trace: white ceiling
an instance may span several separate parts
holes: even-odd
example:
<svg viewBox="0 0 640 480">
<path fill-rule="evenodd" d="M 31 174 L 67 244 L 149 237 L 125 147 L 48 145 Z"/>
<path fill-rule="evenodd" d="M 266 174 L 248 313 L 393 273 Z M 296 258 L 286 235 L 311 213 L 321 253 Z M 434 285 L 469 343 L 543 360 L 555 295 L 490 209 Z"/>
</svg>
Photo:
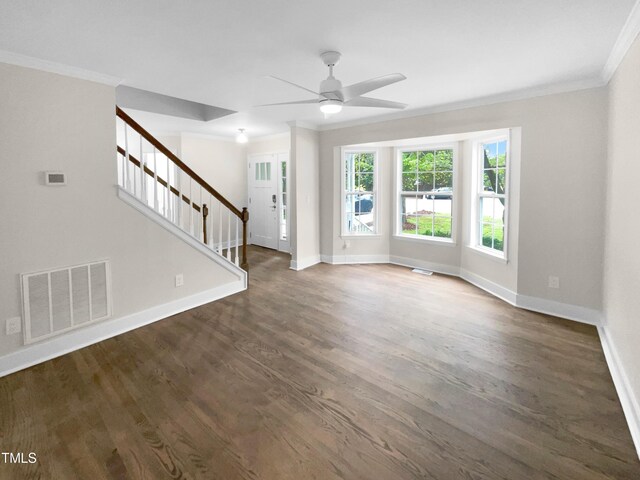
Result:
<svg viewBox="0 0 640 480">
<path fill-rule="evenodd" d="M 346 85 L 389 73 L 401 72 L 409 79 L 373 92 L 369 96 L 407 103 L 410 111 L 514 92 L 601 82 L 602 69 L 636 0 L 474 0 L 348 0 L 226 0 L 181 2 L 173 0 L 59 0 L 47 2 L 4 0 L 0 3 L 0 49 L 120 78 L 126 85 L 240 112 L 211 122 L 168 122 L 168 118 L 147 116 L 167 131 L 183 130 L 231 137 L 237 128 L 244 128 L 254 136 L 286 131 L 286 122 L 296 120 L 326 128 L 337 124 L 390 113 L 387 109 L 348 107 L 339 114 L 325 120 L 315 105 L 257 108 L 253 105 L 310 98 L 304 92 L 271 79 L 266 75 L 276 75 L 315 90 L 328 71 L 317 56 L 325 50 L 338 50 L 344 55 L 334 74 Z"/>
</svg>

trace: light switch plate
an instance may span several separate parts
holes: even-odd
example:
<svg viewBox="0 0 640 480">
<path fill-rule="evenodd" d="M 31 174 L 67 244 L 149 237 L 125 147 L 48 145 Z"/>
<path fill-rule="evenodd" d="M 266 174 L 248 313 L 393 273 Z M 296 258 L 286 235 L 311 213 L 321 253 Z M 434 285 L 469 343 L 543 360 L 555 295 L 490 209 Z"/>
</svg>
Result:
<svg viewBox="0 0 640 480">
<path fill-rule="evenodd" d="M 6 335 L 11 335 L 16 334 L 21 332 L 21 317 L 12 317 L 14 318 L 7 319 L 6 322 Z"/>
</svg>

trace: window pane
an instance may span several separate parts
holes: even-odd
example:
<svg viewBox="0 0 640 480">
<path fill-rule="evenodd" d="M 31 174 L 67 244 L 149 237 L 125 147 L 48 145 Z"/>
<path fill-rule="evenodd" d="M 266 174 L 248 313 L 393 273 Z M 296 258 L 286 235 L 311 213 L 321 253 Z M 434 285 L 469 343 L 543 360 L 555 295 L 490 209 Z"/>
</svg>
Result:
<svg viewBox="0 0 640 480">
<path fill-rule="evenodd" d="M 371 153 L 355 153 L 349 155 L 347 163 L 352 163 L 352 171 L 357 174 L 358 173 L 372 173 L 374 168 L 374 155 Z"/>
<path fill-rule="evenodd" d="M 499 194 L 504 194 L 505 192 L 506 180 L 506 170 L 504 169 L 498 169 L 497 172 L 497 187 L 495 191 Z"/>
<path fill-rule="evenodd" d="M 486 223 L 493 223 L 494 213 L 494 198 L 480 198 L 480 208 L 481 222 Z"/>
<path fill-rule="evenodd" d="M 281 162 L 281 175 L 282 177 L 286 177 L 286 162 Z"/>
<path fill-rule="evenodd" d="M 355 191 L 362 191 L 373 192 L 373 173 L 360 173 L 356 174 L 355 183 Z"/>
<path fill-rule="evenodd" d="M 418 174 L 418 177 L 415 183 L 415 189 L 418 191 L 424 192 L 428 191 L 432 191 L 434 187 L 434 173 L 422 173 L 422 172 Z"/>
<path fill-rule="evenodd" d="M 266 165 L 266 180 L 269 181 L 271 180 L 271 162 L 267 162 Z"/>
<path fill-rule="evenodd" d="M 373 209 L 373 199 L 374 201 L 373 195 L 369 194 L 362 195 L 358 195 L 354 196 L 355 200 L 354 205 L 354 211 L 356 215 L 359 215 L 372 213 Z"/>
<path fill-rule="evenodd" d="M 506 144 L 507 144 L 506 140 L 497 143 L 497 165 L 498 167 L 502 167 L 506 166 Z"/>
<path fill-rule="evenodd" d="M 416 191 L 417 177 L 417 173 L 413 172 L 403 172 L 402 175 L 402 191 Z"/>
<path fill-rule="evenodd" d="M 494 243 L 493 248 L 496 250 L 503 251 L 504 245 L 503 236 L 504 238 L 504 227 L 495 225 L 497 226 L 494 226 Z"/>
<path fill-rule="evenodd" d="M 482 224 L 481 227 L 482 236 L 481 240 L 481 244 L 486 247 L 491 248 L 492 246 L 493 227 L 492 224 Z"/>
<path fill-rule="evenodd" d="M 266 169 L 265 162 L 261 162 L 260 165 L 260 180 L 264 180 L 266 177 Z"/>
<path fill-rule="evenodd" d="M 430 172 L 434 170 L 434 160 L 435 156 L 433 151 L 422 151 L 418 153 L 418 168 L 420 172 Z"/>
<path fill-rule="evenodd" d="M 284 194 L 287 190 L 287 183 L 286 178 L 282 178 L 282 191 Z"/>
<path fill-rule="evenodd" d="M 439 172 L 435 174 L 435 189 L 445 188 L 449 188 L 444 192 L 452 194 L 453 176 L 453 172 Z"/>
<path fill-rule="evenodd" d="M 417 172 L 417 152 L 402 152 L 402 172 Z"/>
<path fill-rule="evenodd" d="M 433 215 L 420 215 L 417 217 L 418 227 L 418 235 L 427 236 L 433 236 Z"/>
<path fill-rule="evenodd" d="M 431 196 L 425 195 L 420 195 L 416 197 L 416 201 L 415 212 L 419 214 L 427 214 L 431 215 L 434 211 L 434 200 L 429 197 Z"/>
<path fill-rule="evenodd" d="M 502 225 L 503 224 L 504 216 L 504 210 L 505 210 L 504 206 L 502 202 L 505 199 L 494 199 L 493 201 L 494 205 L 494 209 L 493 222 L 494 223 L 498 225 Z"/>
<path fill-rule="evenodd" d="M 433 210 L 436 215 L 452 217 L 452 205 L 453 203 L 452 198 L 442 198 L 438 196 L 437 198 L 433 200 L 434 205 Z"/>
<path fill-rule="evenodd" d="M 402 233 L 415 235 L 417 231 L 416 229 L 417 225 L 417 217 L 414 215 L 404 215 L 404 213 L 401 217 L 402 225 Z"/>
<path fill-rule="evenodd" d="M 255 164 L 255 180 L 259 180 L 259 165 L 261 164 Z"/>
<path fill-rule="evenodd" d="M 483 191 L 496 192 L 496 169 L 488 169 L 483 171 Z"/>
<path fill-rule="evenodd" d="M 436 216 L 434 219 L 434 236 L 444 238 L 451 238 L 452 222 L 451 217 L 440 217 Z"/>
<path fill-rule="evenodd" d="M 401 213 L 406 214 L 415 214 L 418 209 L 418 197 L 414 196 L 409 196 L 403 195 L 401 198 Z"/>
<path fill-rule="evenodd" d="M 483 144 L 484 160 L 484 168 L 495 168 L 497 165 L 497 143 L 491 143 L 489 144 Z"/>
<path fill-rule="evenodd" d="M 446 170 L 451 171 L 453 170 L 453 150 L 438 150 L 435 154 L 435 170 L 440 171 Z"/>
</svg>

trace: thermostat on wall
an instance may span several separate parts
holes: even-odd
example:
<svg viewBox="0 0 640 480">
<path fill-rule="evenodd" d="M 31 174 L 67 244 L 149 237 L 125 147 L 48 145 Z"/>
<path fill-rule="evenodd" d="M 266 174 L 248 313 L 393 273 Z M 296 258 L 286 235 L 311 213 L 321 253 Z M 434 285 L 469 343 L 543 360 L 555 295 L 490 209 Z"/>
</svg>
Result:
<svg viewBox="0 0 640 480">
<path fill-rule="evenodd" d="M 55 172 L 51 171 L 49 172 L 45 172 L 45 185 L 50 186 L 59 186 L 66 185 L 66 174 L 62 172 Z"/>
</svg>

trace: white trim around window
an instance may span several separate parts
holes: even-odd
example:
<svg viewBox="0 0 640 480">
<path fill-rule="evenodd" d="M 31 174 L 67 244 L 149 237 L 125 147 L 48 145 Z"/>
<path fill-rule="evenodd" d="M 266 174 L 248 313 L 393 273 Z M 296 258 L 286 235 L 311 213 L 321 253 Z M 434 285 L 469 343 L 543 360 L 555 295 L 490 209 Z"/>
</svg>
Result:
<svg viewBox="0 0 640 480">
<path fill-rule="evenodd" d="M 502 135 L 477 139 L 473 145 L 473 165 L 470 228 L 469 247 L 496 260 L 507 263 L 508 259 L 509 218 L 510 204 L 510 164 L 511 160 L 510 141 L 510 131 Z M 484 153 L 485 147 L 495 145 L 496 163 L 494 167 L 487 169 L 484 164 Z M 497 188 L 486 189 L 485 184 L 485 171 L 491 171 L 495 179 L 493 183 Z M 504 162 L 499 161 L 500 151 L 504 151 Z M 502 236 L 498 232 L 498 228 L 502 228 Z M 500 179 L 502 174 L 504 179 L 502 185 Z M 488 203 L 491 207 L 483 207 Z M 491 235 L 484 235 L 485 231 Z M 496 248 L 499 242 L 500 247 Z M 500 210 L 499 214 L 495 210 Z M 496 221 L 496 217 L 501 219 Z"/>
<path fill-rule="evenodd" d="M 394 190 L 395 204 L 393 221 L 394 225 L 394 238 L 408 240 L 445 246 L 454 246 L 456 242 L 457 218 L 457 199 L 459 195 L 457 184 L 458 170 L 458 142 L 448 143 L 429 144 L 406 147 L 400 147 L 395 150 L 395 167 Z M 410 191 L 404 189 L 403 182 L 403 157 L 404 153 L 417 152 L 435 152 L 439 151 L 452 151 L 452 165 L 451 170 L 439 170 L 434 162 L 433 171 L 421 170 L 418 163 L 416 163 L 416 179 L 415 200 L 416 204 L 421 201 L 429 201 L 433 202 L 431 235 L 409 234 L 403 231 L 403 197 L 414 194 L 414 190 Z M 437 200 L 447 200 L 437 198 L 436 188 L 450 188 L 451 208 L 450 215 L 438 215 L 435 208 Z M 450 217 L 450 237 L 437 236 L 435 230 L 436 219 L 442 219 Z M 435 182 L 429 187 L 419 185 L 421 176 L 427 176 L 432 174 Z M 435 179 L 439 174 L 452 178 L 446 187 L 438 186 Z M 416 216 L 416 233 L 418 230 L 418 221 Z"/>
<path fill-rule="evenodd" d="M 366 148 L 342 148 L 341 152 L 340 185 L 341 183 L 340 198 L 341 237 L 370 237 L 379 236 L 379 222 L 380 200 L 378 189 L 379 155 L 378 149 Z M 371 170 L 361 168 L 361 162 L 356 162 L 356 155 L 366 155 L 365 163 L 372 162 Z"/>
</svg>

